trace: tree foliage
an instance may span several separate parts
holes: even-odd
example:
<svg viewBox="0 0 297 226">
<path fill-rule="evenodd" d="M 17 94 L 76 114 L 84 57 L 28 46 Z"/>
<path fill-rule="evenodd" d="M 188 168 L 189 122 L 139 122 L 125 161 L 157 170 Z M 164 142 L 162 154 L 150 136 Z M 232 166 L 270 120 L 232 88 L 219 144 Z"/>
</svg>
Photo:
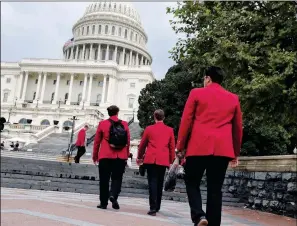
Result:
<svg viewBox="0 0 297 226">
<path fill-rule="evenodd" d="M 294 2 L 204 2 L 203 4 L 190 2 L 182 2 L 176 7 L 168 9 L 168 13 L 173 14 L 174 18 L 170 23 L 177 34 L 181 34 L 186 38 L 181 38 L 171 52 L 173 59 L 177 62 L 177 66 L 170 68 L 164 79 L 149 85 L 141 92 L 139 116 L 141 126 L 145 126 L 152 121 L 152 116 L 148 117 L 157 108 L 164 108 L 167 114 L 168 125 L 174 126 L 176 132 L 187 95 L 192 87 L 193 82 L 197 85 L 203 76 L 204 68 L 210 65 L 222 66 L 226 73 L 224 87 L 240 96 L 244 118 L 243 155 L 262 155 L 291 153 L 297 142 L 297 35 L 296 7 Z"/>
</svg>

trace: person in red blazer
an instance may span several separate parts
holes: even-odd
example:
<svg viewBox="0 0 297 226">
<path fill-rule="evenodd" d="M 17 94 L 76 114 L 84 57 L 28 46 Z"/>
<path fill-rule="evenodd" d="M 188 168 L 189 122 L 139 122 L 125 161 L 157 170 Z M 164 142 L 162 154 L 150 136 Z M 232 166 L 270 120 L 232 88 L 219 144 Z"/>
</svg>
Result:
<svg viewBox="0 0 297 226">
<path fill-rule="evenodd" d="M 88 125 L 85 125 L 84 128 L 81 129 L 78 134 L 76 144 L 78 151 L 77 150 L 77 155 L 74 157 L 75 163 L 79 163 L 80 159 L 85 153 L 86 152 L 85 145 L 86 136 L 86 132 L 88 129 L 89 128 Z"/>
<path fill-rule="evenodd" d="M 178 133 L 177 148 L 177 156 L 182 157 L 185 155 L 186 159 L 185 166 L 185 180 L 187 193 L 191 210 L 191 217 L 194 224 L 200 226 L 208 225 L 215 226 L 219 226 L 221 222 L 222 198 L 222 187 L 229 162 L 231 161 L 231 166 L 234 167 L 238 165 L 238 157 L 240 153 L 243 132 L 242 125 L 242 114 L 238 96 L 226 90 L 220 85 L 223 80 L 223 70 L 218 67 L 210 67 L 206 72 L 204 79 L 204 88 L 195 88 L 190 93 L 184 109 Z M 199 185 L 205 170 L 207 179 L 207 201 L 206 214 L 203 210 Z"/>
<path fill-rule="evenodd" d="M 106 209 L 108 204 L 108 198 L 112 203 L 112 207 L 115 209 L 119 209 L 120 207 L 117 200 L 119 195 L 121 191 L 122 180 L 123 174 L 125 170 L 126 162 L 130 153 L 129 151 L 130 145 L 130 133 L 127 121 L 119 121 L 118 117 L 119 109 L 117 106 L 113 105 L 109 107 L 108 106 L 107 111 L 110 118 L 106 120 L 101 121 L 98 126 L 95 137 L 94 141 L 93 152 L 92 156 L 94 164 L 100 163 L 99 164 L 100 194 L 100 203 L 96 208 Z M 125 146 L 120 149 L 116 149 L 111 146 L 110 141 L 110 131 L 112 122 L 117 122 L 121 124 L 126 132 L 126 137 L 127 141 Z M 109 183 L 111 177 L 111 191 L 109 191 Z"/>
<path fill-rule="evenodd" d="M 164 177 L 166 169 L 174 161 L 175 155 L 175 140 L 174 135 L 173 128 L 167 126 L 163 123 L 164 117 L 165 119 L 163 110 L 156 110 L 154 113 L 155 124 L 147 127 L 144 131 L 138 150 L 137 165 L 143 164 L 147 170 L 148 177 L 149 191 L 149 197 L 150 211 L 147 213 L 150 215 L 155 216 L 160 209 L 162 196 Z"/>
</svg>

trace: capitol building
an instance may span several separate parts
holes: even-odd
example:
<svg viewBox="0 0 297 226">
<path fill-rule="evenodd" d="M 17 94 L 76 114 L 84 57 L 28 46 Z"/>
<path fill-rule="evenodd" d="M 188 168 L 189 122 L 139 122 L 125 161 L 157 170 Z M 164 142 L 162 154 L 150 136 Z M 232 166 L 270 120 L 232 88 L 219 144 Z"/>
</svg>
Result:
<svg viewBox="0 0 297 226">
<path fill-rule="evenodd" d="M 21 125 L 29 124 L 41 133 L 55 124 L 63 133 L 63 127 L 71 125 L 71 117 L 76 116 L 78 120 L 75 125 L 89 124 L 94 126 L 101 120 L 108 117 L 106 109 L 109 105 L 115 104 L 120 107 L 120 118 L 129 122 L 136 113 L 133 121 L 137 122 L 138 98 L 142 89 L 155 79 L 151 68 L 152 58 L 148 51 L 146 46 L 148 38 L 142 26 L 140 17 L 131 3 L 101 1 L 89 5 L 82 16 L 72 27 L 73 35 L 65 44 L 61 43 L 64 59 L 37 59 L 27 58 L 17 62 L 1 62 L 1 116 L 11 123 L 6 127 L 12 129 Z"/>
</svg>

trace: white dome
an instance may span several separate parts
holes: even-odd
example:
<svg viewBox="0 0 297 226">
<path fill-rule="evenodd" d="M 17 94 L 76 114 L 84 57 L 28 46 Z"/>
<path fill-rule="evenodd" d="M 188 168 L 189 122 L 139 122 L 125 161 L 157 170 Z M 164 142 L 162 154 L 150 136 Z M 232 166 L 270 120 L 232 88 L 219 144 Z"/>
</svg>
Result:
<svg viewBox="0 0 297 226">
<path fill-rule="evenodd" d="M 139 15 L 137 11 L 131 3 L 127 2 L 120 2 L 104 1 L 100 1 L 96 3 L 93 3 L 86 8 L 85 14 L 95 14 L 105 12 L 109 12 L 121 14 L 128 17 L 132 19 L 138 23 L 141 24 L 140 16 Z"/>
</svg>

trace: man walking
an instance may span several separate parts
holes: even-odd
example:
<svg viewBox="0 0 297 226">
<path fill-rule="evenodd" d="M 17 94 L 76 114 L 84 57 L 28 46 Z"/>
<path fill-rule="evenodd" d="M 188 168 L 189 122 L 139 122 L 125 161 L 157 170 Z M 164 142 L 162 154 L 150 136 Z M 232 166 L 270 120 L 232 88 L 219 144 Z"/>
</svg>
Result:
<svg viewBox="0 0 297 226">
<path fill-rule="evenodd" d="M 112 106 L 108 107 L 107 111 L 110 118 L 106 120 L 101 121 L 98 126 L 95 137 L 94 141 L 93 152 L 93 161 L 96 165 L 99 161 L 100 196 L 100 203 L 96 208 L 106 209 L 108 204 L 108 198 L 112 203 L 112 207 L 115 209 L 120 209 L 117 199 L 121 191 L 122 179 L 126 164 L 129 155 L 130 139 L 130 134 L 127 122 L 118 119 L 119 108 L 113 104 Z M 109 191 L 109 183 L 111 177 L 111 191 Z"/>
<path fill-rule="evenodd" d="M 89 125 L 85 125 L 84 128 L 81 129 L 78 134 L 76 144 L 78 150 L 77 151 L 77 155 L 74 157 L 75 163 L 79 163 L 80 159 L 85 153 L 86 152 L 85 145 L 86 133 L 89 127 L 87 126 Z"/>
<path fill-rule="evenodd" d="M 238 164 L 238 157 L 240 153 L 242 138 L 242 115 L 238 96 L 232 93 L 227 91 L 220 85 L 223 80 L 223 72 L 221 68 L 217 67 L 210 67 L 206 72 L 204 79 L 204 88 L 196 88 L 191 91 L 185 106 L 182 117 L 178 135 L 177 148 L 177 156 L 181 157 L 186 156 L 185 169 L 185 183 L 191 211 L 191 217 L 195 226 L 219 226 L 221 223 L 222 199 L 222 187 L 229 162 L 231 161 L 231 166 L 235 168 Z M 205 170 L 207 179 L 207 201 L 206 214 L 202 208 L 201 194 L 199 186 Z"/>
<path fill-rule="evenodd" d="M 154 116 L 155 124 L 147 127 L 144 132 L 139 147 L 138 151 L 137 164 L 141 166 L 142 162 L 147 170 L 149 189 L 149 201 L 150 209 L 148 215 L 155 216 L 160 209 L 161 204 L 163 187 L 164 177 L 166 169 L 173 161 L 175 157 L 175 140 L 174 135 L 173 128 L 166 126 L 163 121 L 165 117 L 163 110 L 158 110 L 154 111 Z"/>
</svg>

